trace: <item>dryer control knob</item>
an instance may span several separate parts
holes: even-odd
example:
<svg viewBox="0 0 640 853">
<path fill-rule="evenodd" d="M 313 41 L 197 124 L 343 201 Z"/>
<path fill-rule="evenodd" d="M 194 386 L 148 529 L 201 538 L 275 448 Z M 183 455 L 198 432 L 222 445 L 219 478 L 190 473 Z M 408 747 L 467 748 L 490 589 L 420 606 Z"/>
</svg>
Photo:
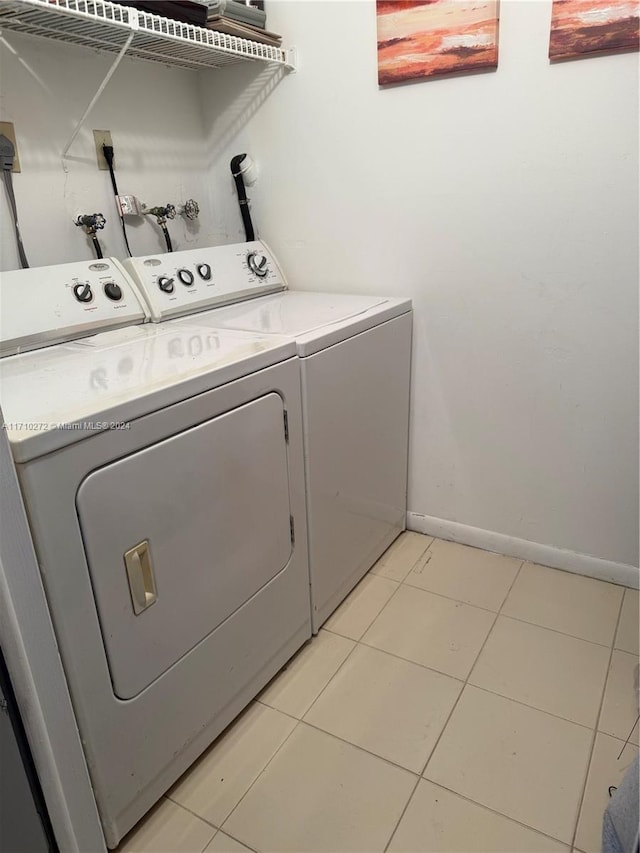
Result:
<svg viewBox="0 0 640 853">
<path fill-rule="evenodd" d="M 186 286 L 191 286 L 194 282 L 194 276 L 192 272 L 186 269 L 180 269 L 177 273 L 179 280 Z"/>
<path fill-rule="evenodd" d="M 73 292 L 77 300 L 82 303 L 88 303 L 92 301 L 93 295 L 90 285 L 85 282 L 74 285 Z"/>
<path fill-rule="evenodd" d="M 250 252 L 247 257 L 247 261 L 250 271 L 261 278 L 266 277 L 269 271 L 267 257 L 260 252 Z"/>
<path fill-rule="evenodd" d="M 105 294 L 111 301 L 119 301 L 122 297 L 122 290 L 120 286 L 116 283 L 111 281 L 104 284 L 104 290 Z"/>
<path fill-rule="evenodd" d="M 166 276 L 160 276 L 158 279 L 158 286 L 160 290 L 166 293 L 172 293 L 174 289 L 174 279 Z"/>
<path fill-rule="evenodd" d="M 212 273 L 210 265 L 206 263 L 196 264 L 196 268 L 199 275 L 203 280 L 207 281 L 211 279 L 211 275 Z"/>
</svg>

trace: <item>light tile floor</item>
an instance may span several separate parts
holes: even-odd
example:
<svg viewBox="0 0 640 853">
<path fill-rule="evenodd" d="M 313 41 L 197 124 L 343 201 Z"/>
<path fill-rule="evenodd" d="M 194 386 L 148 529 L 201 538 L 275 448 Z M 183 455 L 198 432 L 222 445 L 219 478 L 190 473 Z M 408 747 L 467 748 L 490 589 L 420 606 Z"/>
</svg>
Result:
<svg viewBox="0 0 640 853">
<path fill-rule="evenodd" d="M 404 533 L 383 556 L 310 643 L 306 645 L 121 844 L 121 853 L 240 853 L 251 850 L 269 853 L 401 852 L 599 853 L 601 816 L 608 799 L 608 786 L 618 784 L 638 747 L 638 725 L 625 749 L 624 744 L 638 714 L 633 671 L 638 662 L 638 591 L 411 533 Z"/>
</svg>

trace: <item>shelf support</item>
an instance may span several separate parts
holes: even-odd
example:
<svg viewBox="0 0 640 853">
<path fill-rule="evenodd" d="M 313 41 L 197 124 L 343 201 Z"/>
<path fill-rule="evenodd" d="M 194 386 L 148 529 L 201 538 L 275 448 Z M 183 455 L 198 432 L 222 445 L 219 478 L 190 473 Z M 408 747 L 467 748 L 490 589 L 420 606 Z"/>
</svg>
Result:
<svg viewBox="0 0 640 853">
<path fill-rule="evenodd" d="M 68 155 L 69 150 L 77 137 L 81 129 L 111 78 L 119 66 L 130 46 L 135 35 L 135 31 L 131 31 L 125 42 L 92 99 L 86 108 L 81 118 L 77 124 L 62 154 L 63 167 L 67 172 L 67 167 L 64 162 Z"/>
</svg>

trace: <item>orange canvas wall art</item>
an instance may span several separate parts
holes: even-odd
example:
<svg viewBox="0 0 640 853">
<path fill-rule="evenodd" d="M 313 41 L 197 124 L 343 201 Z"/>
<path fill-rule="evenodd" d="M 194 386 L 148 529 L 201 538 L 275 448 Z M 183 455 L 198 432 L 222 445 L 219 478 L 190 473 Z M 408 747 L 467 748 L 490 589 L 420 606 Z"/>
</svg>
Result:
<svg viewBox="0 0 640 853">
<path fill-rule="evenodd" d="M 498 67 L 498 0 L 391 0 L 377 0 L 378 78 L 381 85 L 396 83 L 404 81 Z"/>
<path fill-rule="evenodd" d="M 639 49 L 639 3 L 634 0 L 553 0 L 549 57 L 557 60 L 618 51 Z"/>
</svg>

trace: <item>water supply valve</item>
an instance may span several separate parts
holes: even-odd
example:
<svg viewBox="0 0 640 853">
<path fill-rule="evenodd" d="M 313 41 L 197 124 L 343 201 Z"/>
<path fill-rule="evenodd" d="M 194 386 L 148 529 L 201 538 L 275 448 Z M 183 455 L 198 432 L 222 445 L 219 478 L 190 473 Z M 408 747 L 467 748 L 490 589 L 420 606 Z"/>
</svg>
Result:
<svg viewBox="0 0 640 853">
<path fill-rule="evenodd" d="M 165 206 L 157 206 L 149 208 L 143 205 L 142 210 L 143 214 L 148 215 L 155 216 L 156 220 L 162 231 L 168 251 L 173 253 L 173 248 L 169 232 L 166 225 L 167 219 L 174 219 L 176 215 L 176 207 L 168 202 Z"/>
<path fill-rule="evenodd" d="M 100 213 L 92 214 L 80 214 L 74 221 L 76 226 L 82 227 L 85 232 L 91 240 L 95 254 L 98 259 L 102 259 L 103 255 L 96 233 L 99 230 L 104 229 L 106 222 L 105 217 Z M 77 298 L 81 298 L 76 294 Z"/>
<path fill-rule="evenodd" d="M 179 213 L 184 216 L 187 220 L 193 221 L 197 219 L 199 215 L 199 206 L 198 202 L 193 199 L 188 199 L 184 204 L 179 210 Z"/>
<path fill-rule="evenodd" d="M 77 217 L 75 221 L 75 225 L 83 228 L 88 236 L 94 237 L 97 231 L 104 229 L 106 222 L 105 217 L 100 213 L 95 213 L 93 214 L 84 214 Z"/>
<path fill-rule="evenodd" d="M 157 223 L 161 226 L 165 225 L 167 220 L 169 219 L 173 220 L 176 215 L 176 207 L 169 203 L 164 206 L 157 206 L 149 208 L 143 205 L 143 213 L 146 215 L 151 215 L 156 217 Z"/>
</svg>

